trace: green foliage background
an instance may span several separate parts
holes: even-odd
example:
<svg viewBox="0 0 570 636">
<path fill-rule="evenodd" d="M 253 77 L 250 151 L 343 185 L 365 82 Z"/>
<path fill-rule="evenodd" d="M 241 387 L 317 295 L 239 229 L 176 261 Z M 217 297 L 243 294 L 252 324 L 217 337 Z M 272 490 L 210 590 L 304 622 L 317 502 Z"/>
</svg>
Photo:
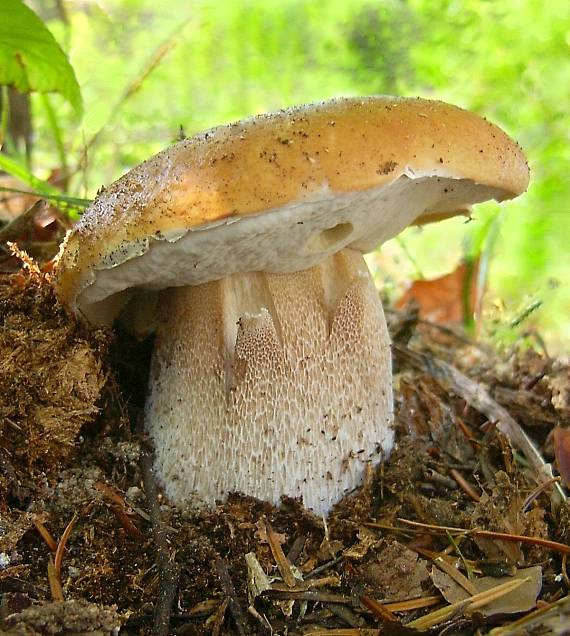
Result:
<svg viewBox="0 0 570 636">
<path fill-rule="evenodd" d="M 567 208 L 570 200 L 570 3 L 566 0 L 343 0 L 86 0 L 62 4 L 53 0 L 35 0 L 28 3 L 39 11 L 70 58 L 83 93 L 84 117 L 78 124 L 68 103 L 52 97 L 63 139 L 67 164 L 75 171 L 71 194 L 91 197 L 97 189 L 176 138 L 182 125 L 186 134 L 240 117 L 293 104 L 340 95 L 392 93 L 440 98 L 483 114 L 506 129 L 525 149 L 532 168 L 532 184 L 527 195 L 498 209 L 493 203 L 481 207 L 472 223 L 453 220 L 422 230 L 407 230 L 402 239 L 386 248 L 404 272 L 431 277 L 451 270 L 462 256 L 481 247 L 489 267 L 487 305 L 493 315 L 486 323 L 500 338 L 512 341 L 535 324 L 551 345 L 567 351 L 570 334 L 570 216 Z M 58 164 L 57 143 L 42 100 L 35 96 L 36 138 L 35 172 L 40 175 Z M 514 330 L 512 323 L 539 299 L 543 305 Z M 61 5 L 68 20 L 61 20 Z"/>
</svg>

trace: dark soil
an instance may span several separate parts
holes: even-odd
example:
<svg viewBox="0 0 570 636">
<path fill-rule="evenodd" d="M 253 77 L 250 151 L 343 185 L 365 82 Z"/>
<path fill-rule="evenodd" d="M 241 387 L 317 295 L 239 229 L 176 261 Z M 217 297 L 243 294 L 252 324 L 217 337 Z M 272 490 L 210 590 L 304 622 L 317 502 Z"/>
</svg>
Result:
<svg viewBox="0 0 570 636">
<path fill-rule="evenodd" d="M 397 446 L 386 464 L 370 472 L 363 487 L 340 503 L 325 522 L 304 509 L 299 501 L 285 500 L 279 508 L 236 494 L 214 509 L 182 510 L 172 506 L 158 493 L 149 469 L 151 448 L 139 429 L 150 343 L 137 344 L 125 335 L 86 331 L 58 306 L 47 274 L 30 267 L 0 279 L 0 633 L 21 634 L 126 634 L 325 634 L 341 636 L 412 633 L 409 623 L 481 591 L 484 577 L 495 576 L 495 587 L 527 577 L 518 588 L 474 609 L 465 601 L 440 619 L 411 624 L 440 633 L 485 633 L 527 617 L 526 625 L 507 627 L 492 634 L 565 633 L 565 619 L 570 620 L 566 559 L 570 549 L 570 509 L 557 482 L 546 483 L 521 451 L 515 451 L 484 405 L 465 396 L 462 376 L 488 393 L 493 409 L 501 404 L 534 439 L 546 461 L 553 461 L 552 429 L 570 426 L 570 371 L 568 363 L 531 350 L 494 353 L 447 329 L 419 322 L 413 314 L 390 314 L 395 343 Z M 444 361 L 460 374 L 444 381 L 437 371 Z M 487 531 L 466 533 L 456 529 Z"/>
</svg>

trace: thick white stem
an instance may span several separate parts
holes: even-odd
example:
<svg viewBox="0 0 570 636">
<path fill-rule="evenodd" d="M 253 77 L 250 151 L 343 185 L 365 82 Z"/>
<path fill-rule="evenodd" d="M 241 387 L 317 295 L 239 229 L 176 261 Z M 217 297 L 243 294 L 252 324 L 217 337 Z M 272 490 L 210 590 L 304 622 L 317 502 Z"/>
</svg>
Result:
<svg viewBox="0 0 570 636">
<path fill-rule="evenodd" d="M 391 449 L 393 412 L 389 340 L 381 303 L 361 253 L 346 249 L 313 268 L 292 274 L 240 273 L 217 282 L 168 290 L 161 295 L 161 313 L 151 373 L 145 424 L 156 445 L 156 469 L 169 497 L 181 504 L 196 495 L 210 504 L 236 490 L 277 504 L 282 496 L 302 497 L 306 506 L 324 515 L 344 494 L 360 484 L 367 463 L 376 463 Z"/>
</svg>

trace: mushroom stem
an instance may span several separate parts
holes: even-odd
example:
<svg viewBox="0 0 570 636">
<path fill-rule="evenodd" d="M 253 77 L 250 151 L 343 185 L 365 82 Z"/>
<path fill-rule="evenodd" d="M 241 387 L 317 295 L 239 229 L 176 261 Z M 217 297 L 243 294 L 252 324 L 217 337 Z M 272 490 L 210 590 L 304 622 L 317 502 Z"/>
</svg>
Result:
<svg viewBox="0 0 570 636">
<path fill-rule="evenodd" d="M 311 269 L 288 274 L 245 273 L 193 287 L 179 287 L 161 293 L 159 323 L 151 371 L 150 392 L 146 410 L 146 425 L 156 445 L 156 471 L 169 497 L 179 504 L 189 500 L 193 493 L 209 504 L 235 490 L 277 504 L 282 496 L 302 497 L 305 505 L 316 513 L 325 515 L 344 494 L 360 485 L 367 462 L 378 463 L 393 444 L 393 413 L 390 346 L 383 309 L 362 254 L 346 248 Z"/>
</svg>

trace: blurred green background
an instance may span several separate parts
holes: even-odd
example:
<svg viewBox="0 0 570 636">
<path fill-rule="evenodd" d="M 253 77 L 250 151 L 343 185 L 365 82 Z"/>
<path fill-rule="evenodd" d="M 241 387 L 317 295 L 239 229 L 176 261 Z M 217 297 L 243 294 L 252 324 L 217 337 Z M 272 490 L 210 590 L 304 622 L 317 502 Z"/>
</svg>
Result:
<svg viewBox="0 0 570 636">
<path fill-rule="evenodd" d="M 84 111 L 80 119 L 58 95 L 50 95 L 49 102 L 58 124 L 54 127 L 44 100 L 38 94 L 32 97 L 34 129 L 33 172 L 42 178 L 61 165 L 62 148 L 72 175 L 68 191 L 75 196 L 92 197 L 98 188 L 179 137 L 181 127 L 186 135 L 251 114 L 340 95 L 397 94 L 439 98 L 478 112 L 503 127 L 526 151 L 532 169 L 532 184 L 526 196 L 500 207 L 490 203 L 479 208 L 470 224 L 459 218 L 421 229 L 408 229 L 400 239 L 390 242 L 371 263 L 387 297 L 396 298 L 410 278 L 431 278 L 453 270 L 462 258 L 480 254 L 486 271 L 485 316 L 481 333 L 510 344 L 538 331 L 551 351 L 568 351 L 570 338 L 570 212 L 570 2 L 566 0 L 439 0 L 200 0 L 30 0 L 29 5 L 41 16 L 69 56 L 83 93 Z"/>
</svg>

